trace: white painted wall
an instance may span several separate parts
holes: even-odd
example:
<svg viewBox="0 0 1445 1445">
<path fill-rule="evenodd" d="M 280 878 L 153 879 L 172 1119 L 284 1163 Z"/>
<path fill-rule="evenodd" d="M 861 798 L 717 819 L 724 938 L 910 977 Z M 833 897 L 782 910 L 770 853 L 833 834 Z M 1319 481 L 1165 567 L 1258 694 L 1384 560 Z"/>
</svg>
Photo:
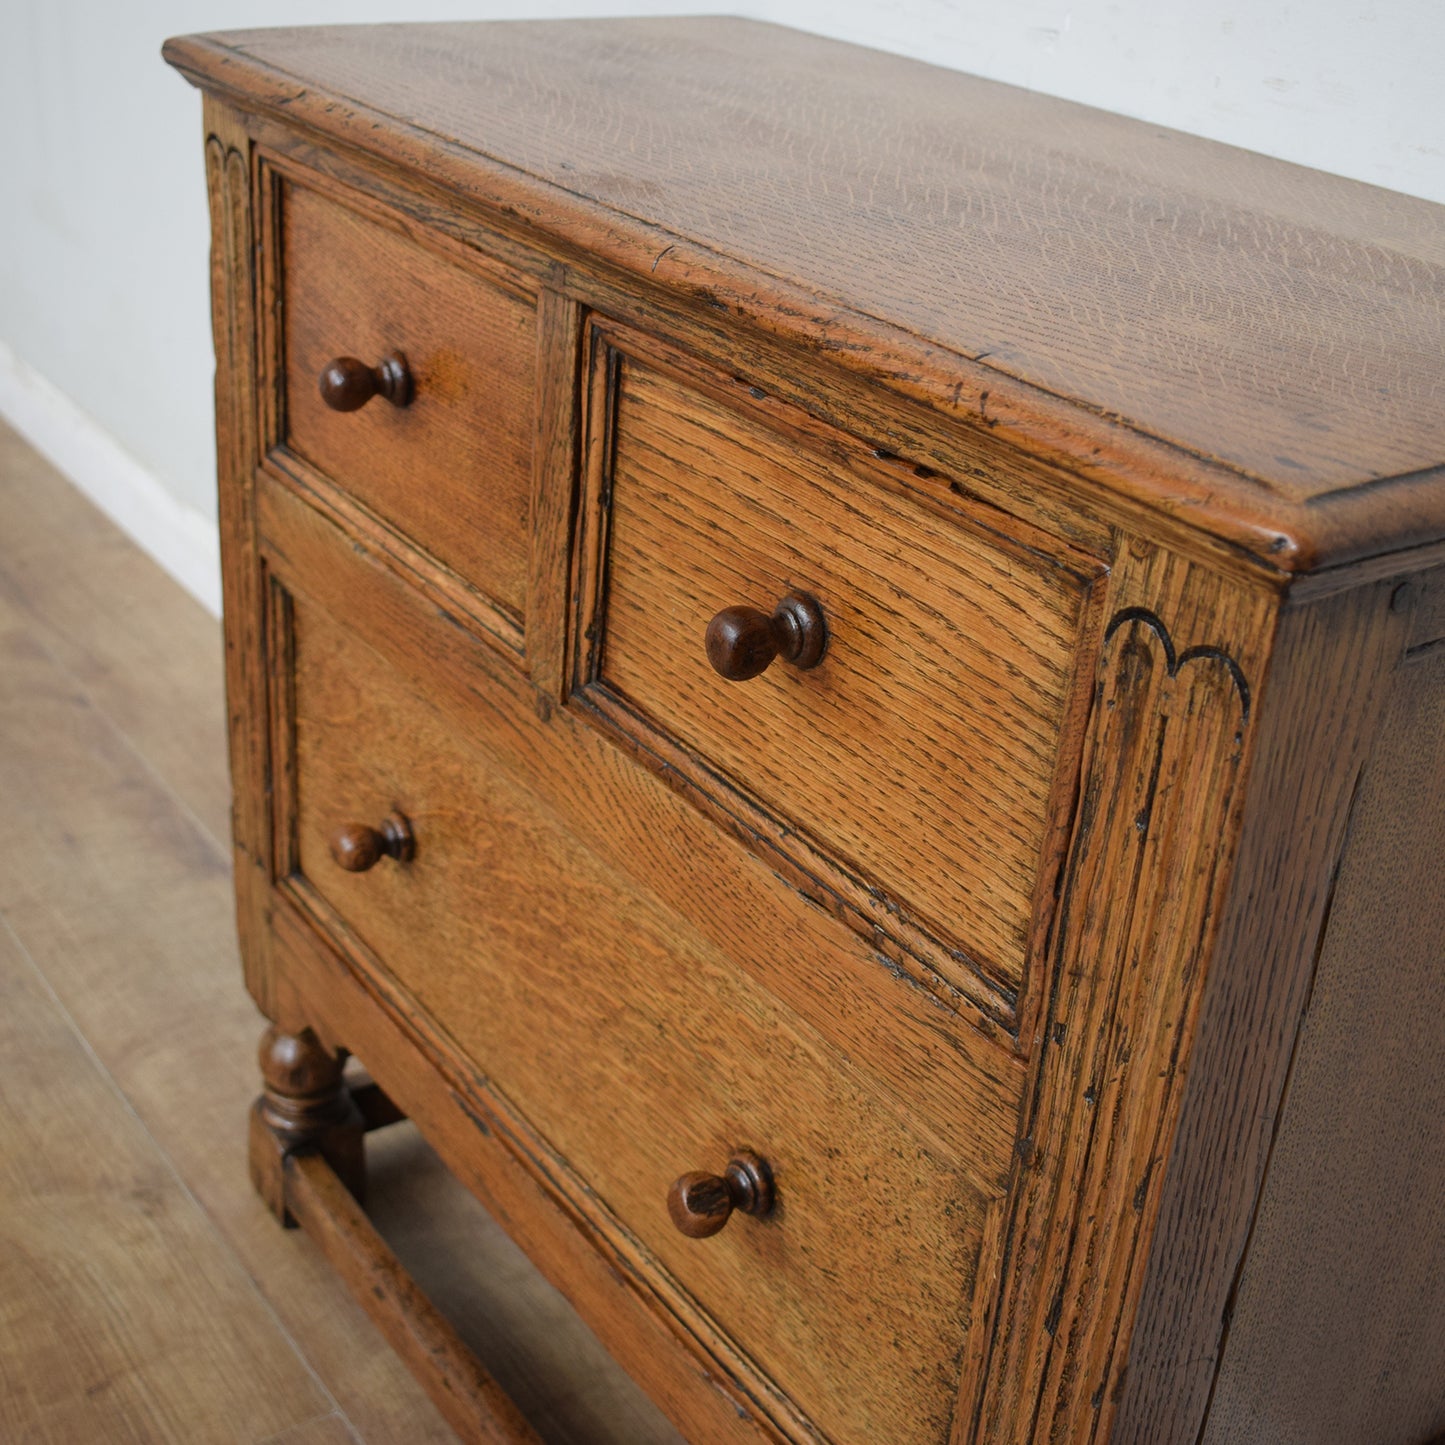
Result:
<svg viewBox="0 0 1445 1445">
<path fill-rule="evenodd" d="M 1150 120 L 1442 202 L 1445 194 L 1445 0 L 776 0 L 730 6 L 714 0 L 471 0 L 410 6 L 388 0 L 0 0 L 0 269 L 0 408 L 199 594 L 214 603 L 213 454 L 206 224 L 198 95 L 159 61 L 159 44 L 169 33 L 246 26 L 386 20 L 733 11 L 869 44 Z"/>
</svg>

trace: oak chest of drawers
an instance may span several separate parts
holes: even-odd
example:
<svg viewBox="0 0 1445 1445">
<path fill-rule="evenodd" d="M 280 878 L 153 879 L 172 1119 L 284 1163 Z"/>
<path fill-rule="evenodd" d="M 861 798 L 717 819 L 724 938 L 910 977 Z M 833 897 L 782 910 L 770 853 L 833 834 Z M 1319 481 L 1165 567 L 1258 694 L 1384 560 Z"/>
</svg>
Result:
<svg viewBox="0 0 1445 1445">
<path fill-rule="evenodd" d="M 692 1441 L 1421 1441 L 1445 1426 L 1445 1070 L 1440 1070 L 1445 814 L 1445 233 L 1438 208 L 1074 106 L 763 25 L 712 19 L 255 31 L 170 42 L 166 57 L 206 91 L 237 885 L 247 984 L 270 1021 L 251 1142 L 253 1177 L 276 1213 L 312 1228 L 469 1439 L 530 1439 L 515 1410 L 389 1263 L 358 1209 L 364 1128 L 410 1116 Z M 353 1092 L 340 1066 L 353 1053 L 376 1082 Z"/>
</svg>

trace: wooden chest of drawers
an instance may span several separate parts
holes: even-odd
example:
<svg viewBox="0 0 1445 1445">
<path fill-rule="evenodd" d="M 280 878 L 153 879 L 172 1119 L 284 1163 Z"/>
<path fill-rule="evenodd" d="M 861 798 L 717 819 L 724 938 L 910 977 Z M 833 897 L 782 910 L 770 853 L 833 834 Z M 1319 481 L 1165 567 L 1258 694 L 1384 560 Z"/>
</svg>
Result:
<svg viewBox="0 0 1445 1445">
<path fill-rule="evenodd" d="M 206 91 L 238 909 L 248 985 L 270 1021 L 250 1148 L 254 1179 L 276 1213 L 311 1228 L 468 1439 L 531 1439 L 526 1424 L 390 1261 L 360 1212 L 363 1131 L 408 1115 L 694 1442 L 1420 1441 L 1445 1427 L 1445 1105 L 1440 847 L 1445 840 L 1445 233 L 1439 208 L 1003 87 L 749 22 L 707 19 L 253 32 L 171 41 L 166 57 Z M 376 1082 L 341 1077 L 353 1053 Z"/>
</svg>

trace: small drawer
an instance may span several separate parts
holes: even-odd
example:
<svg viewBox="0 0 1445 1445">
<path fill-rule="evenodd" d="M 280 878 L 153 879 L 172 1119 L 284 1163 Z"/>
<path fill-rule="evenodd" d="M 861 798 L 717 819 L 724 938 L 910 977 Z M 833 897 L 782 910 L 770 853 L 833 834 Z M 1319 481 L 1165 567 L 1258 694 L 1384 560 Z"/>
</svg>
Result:
<svg viewBox="0 0 1445 1445">
<path fill-rule="evenodd" d="M 977 1181 L 1004 1161 L 961 1158 L 968 1145 L 947 1147 L 681 919 L 576 840 L 566 825 L 427 704 L 374 653 L 310 603 L 295 602 L 287 654 L 294 659 L 294 870 L 289 881 L 359 962 L 402 988 L 409 1009 L 445 1032 L 468 1071 L 524 1118 L 583 1182 L 576 1205 L 587 1216 L 601 1206 L 641 1248 L 642 1279 L 664 1280 L 663 1315 L 690 1319 L 696 1306 L 762 1371 L 750 1390 L 780 1390 L 826 1437 L 898 1445 L 945 1441 L 974 1354 L 974 1287 L 996 1205 Z M 690 1172 L 725 1177 L 729 1160 L 748 1150 L 768 1165 L 777 1200 L 763 1218 L 739 1210 L 713 1238 L 685 1236 L 669 1216 L 669 1192 Z"/>
<path fill-rule="evenodd" d="M 611 334 L 593 391 L 590 496 L 582 515 L 584 568 L 573 695 L 739 830 L 833 892 L 864 931 L 896 936 L 923 952 L 934 973 L 967 992 L 982 975 L 1010 1002 L 1022 987 L 1036 894 L 1057 847 L 1062 804 L 1076 765 L 1077 666 L 1091 583 L 1101 569 L 950 488 L 947 479 L 883 455 L 773 399 L 627 334 Z"/>
<path fill-rule="evenodd" d="M 462 247 L 443 238 L 430 245 L 413 226 L 380 211 L 362 213 L 306 185 L 285 179 L 279 191 L 285 446 L 516 620 L 524 614 L 528 557 L 528 524 L 536 418 L 537 312 L 535 295 L 497 266 L 464 263 Z"/>
</svg>

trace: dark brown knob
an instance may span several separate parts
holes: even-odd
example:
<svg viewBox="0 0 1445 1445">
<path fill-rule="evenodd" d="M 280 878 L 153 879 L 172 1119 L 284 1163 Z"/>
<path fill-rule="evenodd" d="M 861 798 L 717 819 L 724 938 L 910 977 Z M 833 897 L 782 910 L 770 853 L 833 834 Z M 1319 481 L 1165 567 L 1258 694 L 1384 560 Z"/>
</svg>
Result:
<svg viewBox="0 0 1445 1445">
<path fill-rule="evenodd" d="M 398 811 L 393 811 L 377 829 L 361 823 L 346 823 L 337 830 L 331 841 L 331 853 L 337 864 L 346 871 L 357 873 L 368 871 L 385 855 L 399 862 L 409 862 L 415 855 L 415 840 L 408 819 Z"/>
<path fill-rule="evenodd" d="M 799 669 L 812 669 L 822 660 L 828 641 L 826 622 L 819 602 L 803 594 L 790 594 L 779 603 L 771 616 L 750 606 L 731 606 L 717 613 L 708 624 L 704 643 L 711 666 L 725 679 L 739 681 L 759 676 L 778 656 Z"/>
<path fill-rule="evenodd" d="M 319 387 L 322 399 L 329 408 L 339 412 L 350 412 L 360 409 L 373 397 L 379 395 L 398 407 L 406 407 L 413 398 L 413 382 L 405 357 L 401 352 L 391 352 L 373 367 L 353 357 L 345 356 L 331 360 L 320 374 Z"/>
<path fill-rule="evenodd" d="M 774 1200 L 771 1172 L 765 1162 L 751 1153 L 743 1151 L 730 1159 L 723 1177 L 697 1172 L 684 1174 L 674 1182 L 669 1191 L 667 1204 L 671 1220 L 679 1231 L 692 1238 L 706 1238 L 724 1228 L 735 1209 L 761 1218 L 771 1210 Z"/>
</svg>

